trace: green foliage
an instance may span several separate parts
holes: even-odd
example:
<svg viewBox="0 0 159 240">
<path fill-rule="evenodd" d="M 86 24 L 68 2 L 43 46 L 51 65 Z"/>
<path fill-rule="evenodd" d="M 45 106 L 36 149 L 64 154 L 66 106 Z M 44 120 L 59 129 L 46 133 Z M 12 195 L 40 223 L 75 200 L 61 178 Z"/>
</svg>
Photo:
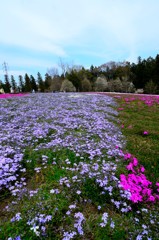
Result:
<svg viewBox="0 0 159 240">
<path fill-rule="evenodd" d="M 159 56 L 158 54 L 154 60 L 152 57 L 149 57 L 147 60 L 143 59 L 143 61 L 140 56 L 138 59 L 138 63 L 136 64 L 131 64 L 131 71 L 134 75 L 133 80 L 133 82 L 135 86 L 135 88 L 144 88 L 144 87 L 150 80 L 158 87 L 154 90 L 156 90 L 154 93 L 158 93 L 157 92 L 157 88 L 159 88 L 159 69 L 158 71 L 159 63 Z"/>
<path fill-rule="evenodd" d="M 70 74 L 66 74 L 66 78 L 71 82 L 72 82 L 72 83 L 75 87 L 77 92 L 78 91 L 81 89 L 81 84 L 80 80 L 75 72 L 75 71 L 72 70 Z"/>
<path fill-rule="evenodd" d="M 3 88 L 4 88 L 4 84 L 2 80 L 0 80 L 0 89 Z"/>
<path fill-rule="evenodd" d="M 5 93 L 10 93 L 10 89 L 11 85 L 9 81 L 8 75 L 3 76 L 5 77 L 4 89 Z"/>
<path fill-rule="evenodd" d="M 11 85 L 14 91 L 16 90 L 17 86 L 16 82 L 13 75 L 11 75 Z"/>
<path fill-rule="evenodd" d="M 29 78 L 28 74 L 25 74 L 25 78 L 24 76 L 25 82 L 25 92 L 30 92 L 32 90 L 30 78 Z"/>
<path fill-rule="evenodd" d="M 81 84 L 82 86 L 82 91 L 87 92 L 91 91 L 92 89 L 90 81 L 86 78 L 85 77 Z"/>
<path fill-rule="evenodd" d="M 22 75 L 19 75 L 19 86 L 20 90 L 22 93 L 25 92 L 25 86 Z"/>
<path fill-rule="evenodd" d="M 44 83 L 46 91 L 47 90 L 50 88 L 52 80 L 51 76 L 47 73 L 45 75 L 45 82 Z"/>
<path fill-rule="evenodd" d="M 31 75 L 30 78 L 31 86 L 32 90 L 35 89 L 33 90 L 38 91 L 38 89 L 35 78 Z"/>
<path fill-rule="evenodd" d="M 38 86 L 40 90 L 40 92 L 44 92 L 45 88 L 45 86 L 44 82 L 40 73 L 38 72 L 37 74 L 37 78 Z"/>
<path fill-rule="evenodd" d="M 51 75 L 47 73 L 45 75 L 45 80 L 43 80 L 40 73 L 38 71 L 37 78 L 38 86 L 32 74 L 29 81 L 27 74 L 25 76 L 25 85 L 22 81 L 22 76 L 20 76 L 18 89 L 19 88 L 21 92 L 30 92 L 33 88 L 36 92 L 39 89 L 40 92 L 49 91 L 60 91 L 62 83 L 64 79 L 68 79 L 75 87 L 77 91 L 98 91 L 98 88 L 95 86 L 97 78 L 102 75 L 106 78 L 108 82 L 108 88 L 104 91 L 125 92 L 135 92 L 135 89 L 144 89 L 146 93 L 155 94 L 159 94 L 159 54 L 157 54 L 155 58 L 150 57 L 146 59 L 142 59 L 139 55 L 137 63 L 130 64 L 128 61 L 118 62 L 111 61 L 103 64 L 97 67 L 91 65 L 89 70 L 81 66 L 74 66 L 69 68 L 67 64 L 61 61 L 60 66 L 63 71 L 61 75 L 58 74 L 58 70 L 53 68 L 49 70 Z M 16 88 L 14 79 L 10 85 L 9 80 L 5 75 L 5 84 L 1 81 L 0 86 L 4 88 L 5 92 L 10 92 L 11 84 L 13 89 Z M 11 78 L 15 78 L 13 76 Z"/>
<path fill-rule="evenodd" d="M 158 54 L 154 60 L 151 56 L 147 60 L 143 59 L 142 61 L 141 57 L 138 57 L 138 61 L 135 65 L 135 63 L 129 64 L 131 63 L 126 61 L 120 62 L 115 62 L 111 61 L 103 64 L 98 67 L 91 66 L 89 70 L 84 68 L 84 67 L 78 71 L 74 69 L 73 68 L 70 72 L 66 72 L 66 78 L 72 82 L 76 88 L 77 91 L 83 91 L 82 81 L 86 78 L 89 80 L 94 91 L 96 89 L 95 84 L 95 82 L 97 79 L 101 74 L 106 77 L 110 89 L 106 89 L 109 91 L 126 92 L 134 92 L 136 88 L 137 89 L 140 88 L 144 88 L 147 82 L 148 83 L 151 78 L 153 82 L 156 86 L 154 89 L 154 93 L 157 93 L 159 88 L 159 56 Z M 119 82 L 121 81 L 122 85 Z M 118 78 L 118 82 L 117 84 L 117 80 Z"/>
</svg>

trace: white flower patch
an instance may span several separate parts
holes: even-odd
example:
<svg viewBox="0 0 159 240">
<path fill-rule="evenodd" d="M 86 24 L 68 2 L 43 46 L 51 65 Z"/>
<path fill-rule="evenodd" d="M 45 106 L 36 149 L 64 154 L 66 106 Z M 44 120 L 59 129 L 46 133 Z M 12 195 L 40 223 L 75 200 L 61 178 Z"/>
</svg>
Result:
<svg viewBox="0 0 159 240">
<path fill-rule="evenodd" d="M 83 97 L 85 95 L 77 94 L 73 94 L 68 96 L 70 98 L 74 98 Z"/>
</svg>

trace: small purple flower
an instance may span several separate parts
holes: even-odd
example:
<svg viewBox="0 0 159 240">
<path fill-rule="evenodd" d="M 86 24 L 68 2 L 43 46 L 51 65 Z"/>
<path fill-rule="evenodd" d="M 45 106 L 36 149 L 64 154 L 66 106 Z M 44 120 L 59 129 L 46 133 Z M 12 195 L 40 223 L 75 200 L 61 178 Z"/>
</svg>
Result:
<svg viewBox="0 0 159 240">
<path fill-rule="evenodd" d="M 44 233 L 45 232 L 46 228 L 43 226 L 42 225 L 41 229 Z"/>
<path fill-rule="evenodd" d="M 110 227 L 112 228 L 116 227 L 115 226 L 114 222 L 111 222 Z"/>
<path fill-rule="evenodd" d="M 72 213 L 69 211 L 67 211 L 66 214 L 69 215 Z"/>
<path fill-rule="evenodd" d="M 70 205 L 69 208 L 72 209 L 72 208 L 76 208 L 76 204 L 72 205 Z"/>
<path fill-rule="evenodd" d="M 142 240 L 142 235 L 138 235 L 136 239 L 137 240 Z"/>
</svg>

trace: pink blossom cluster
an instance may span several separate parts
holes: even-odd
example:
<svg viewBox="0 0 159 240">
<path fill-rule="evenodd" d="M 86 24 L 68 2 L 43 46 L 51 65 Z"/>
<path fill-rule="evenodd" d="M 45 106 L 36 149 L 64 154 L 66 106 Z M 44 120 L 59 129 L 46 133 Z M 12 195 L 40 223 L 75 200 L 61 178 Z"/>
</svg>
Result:
<svg viewBox="0 0 159 240">
<path fill-rule="evenodd" d="M 148 105 L 150 108 L 152 105 L 159 104 L 159 96 L 148 95 L 142 96 L 137 95 L 133 97 L 127 97 L 124 99 L 128 102 L 132 102 L 133 100 L 137 100 L 144 101 L 144 103 Z M 140 104 L 140 102 L 137 103 Z"/>
<path fill-rule="evenodd" d="M 153 183 L 148 180 L 147 180 L 145 175 L 143 173 L 145 170 L 143 166 L 138 167 L 138 160 L 134 157 L 132 157 L 130 153 L 126 153 L 124 158 L 133 160 L 134 161 L 130 162 L 127 166 L 127 169 L 133 173 L 129 174 L 128 174 L 127 178 L 124 174 L 120 175 L 121 184 L 125 190 L 129 190 L 131 194 L 130 200 L 131 198 L 132 202 L 136 203 L 144 201 L 149 202 L 155 202 L 157 198 L 158 199 L 159 199 L 159 195 L 151 193 L 153 192 L 153 191 L 151 187 L 152 184 Z M 155 183 L 157 184 L 155 185 L 159 187 L 159 183 Z M 156 190 L 159 192 L 159 189 Z"/>
</svg>

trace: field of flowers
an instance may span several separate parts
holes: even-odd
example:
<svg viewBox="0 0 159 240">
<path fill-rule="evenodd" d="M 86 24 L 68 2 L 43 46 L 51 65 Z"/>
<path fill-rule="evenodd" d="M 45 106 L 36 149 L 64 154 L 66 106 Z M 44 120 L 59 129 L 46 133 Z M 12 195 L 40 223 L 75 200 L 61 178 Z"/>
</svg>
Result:
<svg viewBox="0 0 159 240">
<path fill-rule="evenodd" d="M 136 104 L 143 111 L 142 101 L 151 112 L 154 106 L 157 119 L 159 115 L 159 98 L 155 97 L 143 98 L 128 96 L 111 96 L 83 93 L 79 94 L 66 93 L 24 95 L 17 98 L 6 98 L 0 99 L 0 225 L 0 239 L 9 240 L 30 239 L 61 239 L 65 240 L 72 239 L 94 240 L 107 239 L 159 239 L 158 229 L 159 219 L 158 213 L 159 187 L 156 161 L 154 160 L 155 169 L 148 169 L 149 163 L 145 162 L 145 155 L 141 156 L 140 151 L 135 151 L 130 142 L 134 141 L 127 136 L 136 134 L 135 122 L 128 124 L 127 119 L 131 119 L 128 115 L 137 112 Z M 138 135 L 151 145 L 153 139 L 152 146 L 158 137 L 158 133 L 151 138 L 152 131 L 145 125 Z M 153 170 L 154 176 L 150 174 Z"/>
</svg>

